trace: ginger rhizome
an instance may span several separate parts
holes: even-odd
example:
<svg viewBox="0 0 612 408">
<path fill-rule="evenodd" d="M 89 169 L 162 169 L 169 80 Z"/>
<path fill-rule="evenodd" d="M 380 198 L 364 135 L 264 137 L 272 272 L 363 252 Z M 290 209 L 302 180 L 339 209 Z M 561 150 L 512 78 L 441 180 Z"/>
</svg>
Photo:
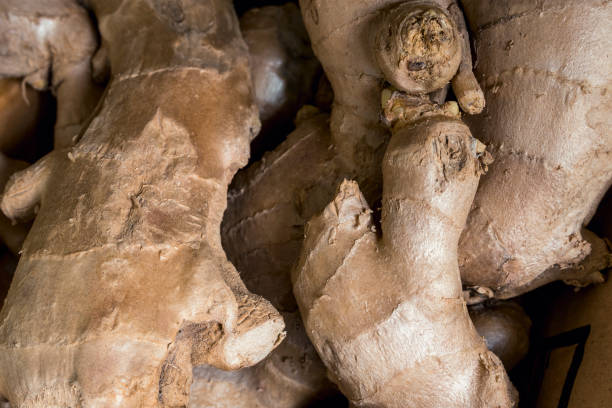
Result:
<svg viewBox="0 0 612 408">
<path fill-rule="evenodd" d="M 454 2 L 409 3 L 395 7 L 393 1 L 361 2 L 344 0 L 335 2 L 319 1 L 303 1 L 300 5 L 313 48 L 331 83 L 335 96 L 331 117 L 306 107 L 298 115 L 297 128 L 279 147 L 236 177 L 229 192 L 228 206 L 222 228 L 223 243 L 229 257 L 236 266 L 249 289 L 265 297 L 279 310 L 290 328 L 287 339 L 258 368 L 256 383 L 262 384 L 261 399 L 274 394 L 266 406 L 299 407 L 331 388 L 324 378 L 325 368 L 307 339 L 301 324 L 290 281 L 290 271 L 299 256 L 306 221 L 322 210 L 334 196 L 337 188 L 345 177 L 356 179 L 367 197 L 374 202 L 380 194 L 380 165 L 389 135 L 388 127 L 381 122 L 381 90 L 388 79 L 396 88 L 415 93 L 415 98 L 422 102 L 425 93 L 440 91 L 436 87 L 451 81 L 457 95 L 461 95 L 460 104 L 475 112 L 483 106 L 482 94 L 471 72 L 471 56 L 467 37 L 459 10 Z M 443 35 L 430 43 L 425 35 L 421 38 L 422 46 L 411 54 L 386 53 L 379 57 L 375 39 L 392 29 L 391 39 L 408 42 L 423 29 L 433 31 L 444 27 Z M 424 69 L 414 73 L 413 81 L 395 80 L 380 67 L 377 59 L 412 58 Z M 439 73 L 434 65 L 444 59 L 436 54 L 442 43 L 452 51 L 452 65 L 443 70 L 446 77 L 433 79 Z M 399 27 L 409 21 L 412 28 L 409 35 Z M 391 16 L 405 16 L 392 21 L 398 26 L 388 26 Z M 413 90 L 412 85 L 422 80 L 424 84 Z M 407 70 L 407 63 L 397 69 Z"/>
<path fill-rule="evenodd" d="M 403 126 L 394 133 L 383 160 L 382 237 L 376 233 L 372 212 L 355 182 L 343 182 L 335 198 L 322 213 L 308 223 L 300 260 L 293 273 L 294 290 L 308 335 L 337 383 L 355 407 L 510 407 L 514 405 L 513 389 L 499 359 L 489 350 L 472 325 L 463 296 L 457 260 L 457 244 L 476 190 L 482 166 L 477 142 L 462 122 L 444 115 L 433 115 Z"/>
<path fill-rule="evenodd" d="M 76 0 L 4 0 L 0 5 L 0 40 L 3 45 L 3 51 L 0 55 L 0 77 L 18 77 L 37 90 L 51 89 L 57 97 L 57 115 L 55 129 L 55 146 L 60 148 L 72 145 L 83 125 L 89 117 L 98 101 L 102 89 L 93 82 L 91 58 L 97 48 L 97 33 L 86 11 Z"/>
<path fill-rule="evenodd" d="M 610 88 L 612 66 L 604 56 L 612 45 L 609 29 L 612 7 L 609 2 L 589 1 L 547 2 L 543 5 L 521 0 L 489 2 L 462 0 L 474 36 L 477 56 L 476 73 L 485 91 L 487 106 L 485 113 L 466 120 L 476 136 L 487 144 L 495 160 L 489 171 L 482 179 L 459 246 L 459 261 L 464 285 L 489 287 L 495 297 L 510 298 L 557 279 L 581 285 L 600 280 L 599 268 L 608 266 L 609 255 L 604 252 L 598 261 L 591 260 L 585 266 L 579 263 L 602 241 L 594 235 L 583 230 L 612 181 L 610 117 L 612 102 Z"/>
<path fill-rule="evenodd" d="M 481 303 L 473 306 L 469 309 L 470 317 L 479 335 L 484 338 L 488 348 L 498 356 L 508 371 L 512 370 L 528 353 L 531 324 L 531 320 L 519 304 L 514 301 L 493 301 L 491 305 Z"/>
<path fill-rule="evenodd" d="M 238 21 L 229 0 L 169 2 L 137 0 L 91 0 L 89 4 L 97 18 L 112 73 L 109 86 L 95 116 L 74 148 L 56 150 L 10 180 L 0 205 L 9 219 L 26 218 L 38 211 L 0 317 L 0 394 L 17 407 L 82 406 L 125 407 L 166 407 L 187 406 L 193 365 L 207 364 L 224 369 L 236 369 L 254 364 L 264 358 L 283 338 L 283 320 L 269 302 L 248 292 L 223 251 L 219 231 L 230 181 L 237 169 L 247 163 L 249 142 L 260 127 L 251 88 L 247 49 L 239 33 Z"/>
</svg>

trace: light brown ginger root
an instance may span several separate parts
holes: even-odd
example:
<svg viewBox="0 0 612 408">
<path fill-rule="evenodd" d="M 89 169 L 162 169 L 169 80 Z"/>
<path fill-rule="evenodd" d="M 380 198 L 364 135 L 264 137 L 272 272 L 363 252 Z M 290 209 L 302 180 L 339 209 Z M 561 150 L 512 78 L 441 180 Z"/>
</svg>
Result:
<svg viewBox="0 0 612 408">
<path fill-rule="evenodd" d="M 23 77 L 23 81 L 38 90 L 51 89 L 57 97 L 57 115 L 55 129 L 55 146 L 60 148 L 72 145 L 82 126 L 89 117 L 98 101 L 101 91 L 100 87 L 93 82 L 92 75 L 91 58 L 97 47 L 97 35 L 86 11 L 76 0 L 3 0 L 0 4 L 0 44 L 2 48 L 0 55 L 0 77 Z"/>
<path fill-rule="evenodd" d="M 248 292 L 222 250 L 219 230 L 227 195 L 227 185 L 238 168 L 247 164 L 249 143 L 259 126 L 252 94 L 247 50 L 239 32 L 238 23 L 230 0 L 193 1 L 91 0 L 108 52 L 112 78 L 96 116 L 74 148 L 57 150 L 11 179 L 0 204 L 8 218 L 24 218 L 39 209 L 0 317 L 0 393 L 18 408 L 51 407 L 187 407 L 193 365 L 208 364 L 227 370 L 253 365 L 265 357 L 283 338 L 283 320 L 269 302 Z"/>
<path fill-rule="evenodd" d="M 562 279 L 580 285 L 601 280 L 599 268 L 609 266 L 609 251 L 601 251 L 599 259 L 580 264 L 593 248 L 602 246 L 601 239 L 583 230 L 612 181 L 612 170 L 610 121 L 612 109 L 612 66 L 605 57 L 612 47 L 609 24 L 612 18 L 612 3 L 589 0 L 535 2 L 528 0 L 510 0 L 494 2 L 462 0 L 475 39 L 477 60 L 476 74 L 485 91 L 487 106 L 485 113 L 467 120 L 475 135 L 488 145 L 495 160 L 487 174 L 482 179 L 459 246 L 459 260 L 463 283 L 488 287 L 498 299 L 513 297 L 555 280 Z"/>
<path fill-rule="evenodd" d="M 220 406 L 232 394 L 232 407 L 252 408 L 257 406 L 285 408 L 304 407 L 336 390 L 326 376 L 326 370 L 307 337 L 292 292 L 290 277 L 290 270 L 298 256 L 303 237 L 304 214 L 297 211 L 297 194 L 309 187 L 306 206 L 300 209 L 308 214 L 323 207 L 340 182 L 335 150 L 330 149 L 329 115 L 319 114 L 304 120 L 274 152 L 266 154 L 260 162 L 236 176 L 233 183 L 246 189 L 243 195 L 236 196 L 237 190 L 230 190 L 222 233 L 223 245 L 231 261 L 236 265 L 247 287 L 270 301 L 281 313 L 286 325 L 287 337 L 262 363 L 232 375 L 209 369 L 195 369 L 192 394 L 203 403 L 194 407 Z M 233 226 L 227 224 L 254 210 L 256 214 Z M 256 400 L 242 390 L 252 387 L 259 389 Z"/>
<path fill-rule="evenodd" d="M 416 121 L 394 132 L 383 161 L 382 236 L 377 235 L 371 210 L 355 182 L 343 182 L 335 199 L 322 212 L 308 223 L 300 260 L 293 273 L 294 290 L 308 335 L 337 383 L 355 407 L 510 407 L 515 405 L 514 392 L 500 361 L 487 347 L 472 325 L 463 297 L 457 261 L 457 243 L 477 187 L 482 165 L 476 148 L 478 144 L 465 125 L 458 120 L 440 115 Z"/>
<path fill-rule="evenodd" d="M 300 5 L 315 53 L 321 62 L 334 91 L 334 102 L 331 121 L 331 130 L 334 143 L 348 165 L 361 169 L 365 166 L 372 166 L 367 171 L 375 175 L 375 185 L 379 185 L 379 165 L 388 137 L 388 130 L 380 122 L 380 92 L 386 80 L 398 89 L 411 94 L 426 94 L 437 90 L 451 81 L 461 107 L 470 114 L 480 112 L 484 106 L 482 91 L 473 75 L 469 41 L 462 14 L 454 0 L 417 1 L 400 2 L 387 0 L 369 2 L 349 0 L 330 1 L 322 0 L 301 0 Z M 374 187 L 359 180 L 367 198 Z"/>
<path fill-rule="evenodd" d="M 415 98 L 423 104 L 427 92 L 439 91 L 432 86 L 442 86 L 457 77 L 456 71 L 466 69 L 470 54 L 463 51 L 467 44 L 467 34 L 459 30 L 460 24 L 455 22 L 456 3 L 428 3 L 434 11 L 431 17 L 423 3 L 413 3 L 394 9 L 391 0 L 374 3 L 343 0 L 333 2 L 317 1 L 300 3 L 315 53 L 319 58 L 334 89 L 335 97 L 330 125 L 329 115 L 313 113 L 308 107 L 298 113 L 297 129 L 276 149 L 234 179 L 230 192 L 222 231 L 223 245 L 250 290 L 263 296 L 281 311 L 289 327 L 295 322 L 295 330 L 288 330 L 288 337 L 257 369 L 256 378 L 262 392 L 258 394 L 266 407 L 302 407 L 316 396 L 330 391 L 330 384 L 322 379 L 325 369 L 303 331 L 291 287 L 290 270 L 297 260 L 302 243 L 304 224 L 333 198 L 338 185 L 346 178 L 355 178 L 363 189 L 366 196 L 374 201 L 380 194 L 380 162 L 384 153 L 389 131 L 381 119 L 381 91 L 385 86 L 385 76 L 377 61 L 377 50 L 372 40 L 377 33 L 385 33 L 389 30 L 388 15 L 403 14 L 408 20 L 413 14 L 413 6 L 423 14 L 415 20 L 426 26 L 428 21 L 437 18 L 445 21 L 447 47 L 453 50 L 454 70 L 450 68 L 442 70 L 447 77 L 414 89 Z M 439 42 L 424 42 L 427 54 L 435 55 Z M 410 84 L 394 81 L 397 88 L 408 89 Z M 476 102 L 465 99 L 462 104 L 472 106 Z M 470 77 L 471 70 L 462 74 Z"/>
<path fill-rule="evenodd" d="M 478 304 L 469 308 L 470 317 L 479 335 L 484 337 L 487 347 L 499 357 L 507 371 L 512 370 L 527 354 L 529 350 L 529 341 L 531 325 L 531 321 L 520 305 L 513 301 L 494 301 L 490 304 Z"/>
</svg>

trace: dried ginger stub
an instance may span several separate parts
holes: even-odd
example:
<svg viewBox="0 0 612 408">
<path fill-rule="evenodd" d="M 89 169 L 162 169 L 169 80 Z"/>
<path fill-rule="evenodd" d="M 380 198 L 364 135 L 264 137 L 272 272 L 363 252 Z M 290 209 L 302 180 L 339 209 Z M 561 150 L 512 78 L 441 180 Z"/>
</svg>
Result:
<svg viewBox="0 0 612 408">
<path fill-rule="evenodd" d="M 97 16 L 113 75 L 97 114 L 74 148 L 57 150 L 11 179 L 2 201 L 2 209 L 9 218 L 25 218 L 38 212 L 0 318 L 0 393 L 16 406 L 31 407 L 65 406 L 168 407 L 188 404 L 193 364 L 209 364 L 226 370 L 253 365 L 265 357 L 284 337 L 282 318 L 269 302 L 247 291 L 233 266 L 227 260 L 220 243 L 219 228 L 226 202 L 227 186 L 236 170 L 247 162 L 249 142 L 258 129 L 257 108 L 253 102 L 246 48 L 240 36 L 231 1 L 189 2 L 176 9 L 154 1 L 90 1 Z"/>
</svg>

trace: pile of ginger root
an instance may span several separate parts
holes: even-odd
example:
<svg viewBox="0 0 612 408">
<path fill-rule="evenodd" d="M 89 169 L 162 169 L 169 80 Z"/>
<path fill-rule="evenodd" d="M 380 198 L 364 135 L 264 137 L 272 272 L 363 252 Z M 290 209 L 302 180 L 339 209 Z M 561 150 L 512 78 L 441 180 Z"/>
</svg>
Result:
<svg viewBox="0 0 612 408">
<path fill-rule="evenodd" d="M 402 407 L 507 408 L 520 406 L 524 381 L 512 383 L 527 371 L 537 343 L 530 313 L 541 287 L 604 285 L 612 259 L 610 241 L 589 230 L 589 225 L 612 182 L 611 82 L 612 4 L 600 1 L 360 0 L 231 1 L 227 0 L 7 0 L 0 4 L 0 347 L 0 408 L 181 407 L 204 408 Z"/>
</svg>

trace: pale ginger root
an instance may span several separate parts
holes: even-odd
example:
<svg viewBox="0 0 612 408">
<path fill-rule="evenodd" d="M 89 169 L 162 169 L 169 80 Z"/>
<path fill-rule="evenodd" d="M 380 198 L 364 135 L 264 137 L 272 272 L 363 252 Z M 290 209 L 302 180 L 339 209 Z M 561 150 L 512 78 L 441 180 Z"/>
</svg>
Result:
<svg viewBox="0 0 612 408">
<path fill-rule="evenodd" d="M 97 47 L 97 34 L 84 8 L 75 0 L 4 0 L 0 5 L 0 43 L 4 49 L 0 56 L 0 77 L 22 77 L 24 81 L 35 89 L 40 90 L 51 88 L 57 97 L 57 117 L 55 129 L 55 147 L 64 147 L 71 146 L 82 127 L 91 114 L 98 101 L 101 91 L 100 87 L 93 82 L 92 73 L 91 58 Z"/>
<path fill-rule="evenodd" d="M 332 84 L 335 96 L 330 126 L 328 115 L 316 113 L 316 109 L 307 106 L 297 114 L 297 128 L 279 147 L 236 177 L 231 186 L 222 232 L 223 245 L 250 290 L 263 296 L 282 312 L 286 321 L 299 321 L 298 311 L 292 292 L 289 274 L 299 255 L 306 221 L 322 210 L 333 197 L 338 186 L 344 178 L 355 178 L 363 188 L 365 195 L 373 200 L 380 194 L 380 162 L 384 153 L 389 131 L 381 121 L 381 91 L 385 86 L 385 77 L 377 62 L 374 34 L 388 30 L 386 19 L 389 14 L 398 14 L 391 1 L 374 3 L 343 0 L 332 2 L 318 1 L 301 3 L 304 18 L 315 52 Z M 260 395 L 263 400 L 276 391 L 283 396 L 265 400 L 268 407 L 301 407 L 319 394 L 331 392 L 330 384 L 320 377 L 326 370 L 300 327 L 289 332 L 286 341 L 261 364 L 267 368 L 253 373 L 258 384 L 279 384 L 262 389 Z M 454 69 L 445 69 L 447 77 L 434 85 L 444 84 L 457 77 L 455 71 L 467 68 L 461 63 L 470 59 L 470 54 L 463 51 L 467 44 L 466 33 L 458 31 L 461 24 L 456 23 L 456 3 L 445 4 L 446 14 L 433 2 L 434 14 L 445 21 L 454 45 Z M 414 90 L 415 97 L 421 104 L 428 97 L 419 93 L 438 91 L 427 85 Z M 424 50 L 432 52 L 437 45 L 428 43 Z M 395 87 L 409 89 L 409 85 L 397 81 Z M 416 7 L 426 13 L 427 9 L 420 2 Z M 470 107 L 475 104 L 466 99 L 463 104 Z M 402 8 L 402 12 L 410 13 L 412 8 Z"/>
<path fill-rule="evenodd" d="M 612 102 L 610 88 L 612 66 L 605 57 L 612 45 L 608 24 L 612 18 L 612 3 L 596 1 L 554 1 L 541 4 L 525 0 L 490 2 L 463 0 L 464 9 L 475 37 L 477 61 L 476 74 L 485 92 L 488 106 L 484 114 L 467 120 L 474 134 L 489 146 L 495 161 L 481 181 L 459 248 L 460 269 L 465 284 L 492 288 L 495 297 L 506 298 L 518 295 L 555 280 L 562 279 L 580 284 L 602 280 L 597 268 L 588 265 L 609 265 L 609 255 L 604 252 L 599 260 L 580 265 L 593 246 L 600 246 L 598 237 L 581 233 L 612 180 L 610 117 Z"/>
<path fill-rule="evenodd" d="M 495 353 L 503 363 L 506 370 L 510 371 L 526 356 L 529 350 L 529 342 L 531 323 L 530 319 L 519 304 L 513 301 L 496 301 L 491 304 L 479 304 L 469 308 L 470 317 L 479 335 L 485 338 L 488 349 Z"/>
<path fill-rule="evenodd" d="M 457 261 L 457 243 L 476 190 L 481 169 L 475 142 L 466 126 L 456 119 L 437 116 L 407 124 L 393 135 L 383 161 L 382 236 L 377 236 L 371 211 L 355 182 L 343 182 L 335 198 L 322 213 L 309 222 L 300 260 L 293 273 L 294 289 L 309 337 L 339 386 L 355 407 L 514 407 L 514 392 L 500 361 L 487 347 L 472 325 L 463 297 Z"/>
<path fill-rule="evenodd" d="M 187 407 L 193 366 L 206 363 L 226 370 L 253 365 L 265 357 L 283 338 L 283 320 L 269 302 L 248 292 L 222 250 L 219 230 L 227 195 L 227 185 L 238 168 L 247 163 L 249 143 L 259 126 L 251 89 L 247 50 L 239 32 L 238 22 L 229 0 L 194 1 L 93 0 L 88 3 L 95 12 L 108 53 L 112 78 L 96 115 L 78 143 L 70 149 L 58 149 L 11 179 L 1 202 L 2 210 L 10 219 L 37 215 L 0 316 L 0 393 L 16 407 Z"/>
<path fill-rule="evenodd" d="M 249 57 L 256 103 L 259 109 L 262 130 L 251 145 L 251 156 L 256 155 L 258 159 L 265 151 L 275 147 L 292 127 L 292 120 L 299 108 L 313 97 L 317 78 L 320 71 L 320 65 L 312 51 L 299 9 L 292 2 L 281 6 L 270 6 L 248 10 L 240 19 L 241 32 L 249 49 Z"/>
</svg>

